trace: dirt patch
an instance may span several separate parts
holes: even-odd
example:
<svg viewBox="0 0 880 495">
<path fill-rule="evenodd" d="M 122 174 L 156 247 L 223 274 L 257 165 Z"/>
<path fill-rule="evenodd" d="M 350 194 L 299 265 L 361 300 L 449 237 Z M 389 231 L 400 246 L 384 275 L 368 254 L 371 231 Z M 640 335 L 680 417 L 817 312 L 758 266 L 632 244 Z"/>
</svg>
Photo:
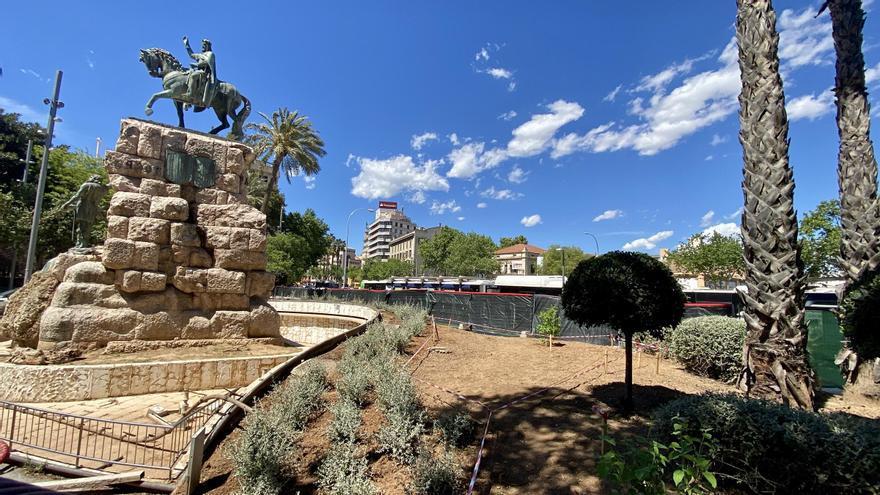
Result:
<svg viewBox="0 0 880 495">
<path fill-rule="evenodd" d="M 452 411 L 466 411 L 476 423 L 474 441 L 457 452 L 462 478 L 469 478 L 477 457 L 480 440 L 492 410 L 476 492 L 484 494 L 544 494 L 607 493 L 607 488 L 595 474 L 595 462 L 601 446 L 602 419 L 591 410 L 594 405 L 610 407 L 609 433 L 617 438 L 648 433 L 650 417 L 655 408 L 681 396 L 709 392 L 737 392 L 732 386 L 688 373 L 673 361 L 646 354 L 634 356 L 634 413 L 626 414 L 618 407 L 623 394 L 624 350 L 612 347 L 565 341 L 551 349 L 537 339 L 488 336 L 440 325 L 438 342 L 434 342 L 428 330 L 410 342 L 404 360 L 416 355 L 408 364 L 431 419 Z M 361 434 L 369 451 L 370 475 L 380 494 L 403 494 L 409 477 L 408 469 L 377 453 L 375 434 L 385 418 L 376 406 L 370 403 L 364 410 Z M 320 493 L 314 472 L 329 447 L 325 432 L 331 416 L 325 411 L 304 433 L 296 469 L 297 482 L 290 493 Z M 228 494 L 237 492 L 237 483 L 230 474 L 232 466 L 219 449 L 209 461 L 203 473 L 203 493 Z M 870 417 L 880 417 L 880 404 L 851 400 L 847 397 L 826 397 L 824 410 L 837 410 Z M 340 347 L 321 357 L 330 370 L 343 353 Z M 329 401 L 335 400 L 335 391 L 324 396 Z M 395 321 L 385 313 L 385 322 Z M 331 382 L 338 378 L 331 370 Z"/>
</svg>

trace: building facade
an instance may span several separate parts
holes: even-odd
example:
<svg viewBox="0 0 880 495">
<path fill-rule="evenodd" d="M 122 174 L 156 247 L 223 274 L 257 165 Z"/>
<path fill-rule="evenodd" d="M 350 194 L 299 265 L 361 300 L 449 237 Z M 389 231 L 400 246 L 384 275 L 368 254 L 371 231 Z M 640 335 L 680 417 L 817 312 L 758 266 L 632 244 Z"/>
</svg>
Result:
<svg viewBox="0 0 880 495">
<path fill-rule="evenodd" d="M 535 246 L 527 244 L 518 244 L 496 250 L 494 254 L 495 259 L 499 264 L 499 274 L 524 275 L 532 275 L 536 274 L 540 259 L 546 251 L 545 249 Z"/>
<path fill-rule="evenodd" d="M 440 231 L 441 226 L 422 229 L 419 228 L 396 238 L 392 240 L 389 246 L 389 258 L 403 261 L 412 262 L 414 269 L 414 275 L 422 275 L 424 271 L 424 267 L 419 252 L 419 247 L 421 243 L 434 237 Z"/>
<path fill-rule="evenodd" d="M 391 241 L 403 235 L 416 230 L 416 226 L 402 211 L 398 210 L 396 202 L 380 202 L 373 222 L 366 227 L 364 235 L 364 246 L 362 252 L 362 260 L 372 259 L 387 260 L 390 256 L 390 247 Z"/>
</svg>

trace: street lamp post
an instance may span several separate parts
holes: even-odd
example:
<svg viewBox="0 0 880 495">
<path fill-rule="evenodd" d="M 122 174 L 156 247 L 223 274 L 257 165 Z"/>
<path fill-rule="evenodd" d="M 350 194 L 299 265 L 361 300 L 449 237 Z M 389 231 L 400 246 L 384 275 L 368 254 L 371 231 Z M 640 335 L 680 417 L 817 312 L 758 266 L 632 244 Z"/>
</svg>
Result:
<svg viewBox="0 0 880 495">
<path fill-rule="evenodd" d="M 584 232 L 584 234 L 589 236 L 592 237 L 595 243 L 596 247 L 596 256 L 599 256 L 599 245 L 597 237 L 593 234 L 589 232 Z"/>
<path fill-rule="evenodd" d="M 64 107 L 63 103 L 59 101 L 60 89 L 63 73 L 59 70 L 56 74 L 53 96 L 51 100 L 47 98 L 43 101 L 50 107 L 45 141 L 39 177 L 28 248 L 25 271 L 25 284 L 33 275 L 36 254 L 37 238 L 48 165 L 48 160 L 50 151 L 52 144 L 52 138 L 56 119 L 57 109 Z"/>
<path fill-rule="evenodd" d="M 344 247 L 343 262 L 343 267 L 342 284 L 343 288 L 347 287 L 348 259 L 348 242 L 350 227 L 350 222 L 353 214 L 361 210 L 365 209 L 370 212 L 375 212 L 375 210 L 370 208 L 356 208 L 350 212 L 347 220 L 346 227 L 346 235 Z"/>
</svg>

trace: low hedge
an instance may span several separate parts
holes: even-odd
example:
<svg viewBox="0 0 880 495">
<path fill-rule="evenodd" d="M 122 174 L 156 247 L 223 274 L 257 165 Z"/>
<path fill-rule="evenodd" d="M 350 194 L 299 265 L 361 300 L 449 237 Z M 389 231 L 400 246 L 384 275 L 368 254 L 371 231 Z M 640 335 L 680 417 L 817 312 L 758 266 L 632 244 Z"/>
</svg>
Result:
<svg viewBox="0 0 880 495">
<path fill-rule="evenodd" d="M 670 442 L 675 420 L 687 422 L 694 435 L 702 428 L 709 428 L 712 435 L 719 443 L 719 448 L 711 467 L 728 486 L 735 484 L 752 492 L 765 493 L 829 494 L 834 493 L 876 493 L 880 483 L 880 425 L 875 421 L 840 413 L 820 414 L 791 408 L 775 403 L 732 395 L 707 394 L 676 399 L 655 411 L 652 435 L 660 442 Z"/>
<path fill-rule="evenodd" d="M 727 381 L 735 379 L 742 369 L 742 355 L 746 329 L 745 320 L 721 316 L 705 316 L 686 319 L 668 334 L 669 353 L 689 371 L 698 375 Z"/>
</svg>

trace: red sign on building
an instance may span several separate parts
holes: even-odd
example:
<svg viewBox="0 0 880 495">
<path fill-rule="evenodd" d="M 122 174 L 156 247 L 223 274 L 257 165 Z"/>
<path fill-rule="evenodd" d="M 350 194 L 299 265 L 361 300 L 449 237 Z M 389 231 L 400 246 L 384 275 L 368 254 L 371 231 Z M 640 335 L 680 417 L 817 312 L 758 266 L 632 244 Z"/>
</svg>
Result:
<svg viewBox="0 0 880 495">
<path fill-rule="evenodd" d="M 379 204 L 379 208 L 384 209 L 397 209 L 398 202 L 384 201 L 380 201 Z"/>
</svg>

